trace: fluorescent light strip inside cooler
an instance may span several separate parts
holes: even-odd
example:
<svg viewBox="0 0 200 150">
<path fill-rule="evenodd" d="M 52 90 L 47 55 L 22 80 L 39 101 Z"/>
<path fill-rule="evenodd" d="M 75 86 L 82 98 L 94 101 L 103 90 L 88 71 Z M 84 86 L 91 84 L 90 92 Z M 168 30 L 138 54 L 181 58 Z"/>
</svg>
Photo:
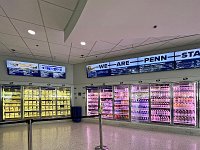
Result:
<svg viewBox="0 0 200 150">
<path fill-rule="evenodd" d="M 117 120 L 129 120 L 129 86 L 125 85 L 120 85 L 118 86 L 114 86 L 114 118 Z"/>
<path fill-rule="evenodd" d="M 98 115 L 98 105 L 99 91 L 97 87 L 88 87 L 87 90 L 87 115 Z"/>
<path fill-rule="evenodd" d="M 42 87 L 41 90 L 41 116 L 44 117 L 55 117 L 56 115 L 56 92 L 55 88 L 46 87 L 48 88 Z"/>
<path fill-rule="evenodd" d="M 196 126 L 196 84 L 194 83 L 176 83 L 178 84 L 174 84 L 173 88 L 174 94 L 173 93 L 174 97 L 173 105 L 174 107 L 174 123 L 176 124 L 189 125 Z"/>
<path fill-rule="evenodd" d="M 21 87 L 19 86 L 4 86 L 2 92 L 3 96 L 2 94 L 3 106 L 3 120 L 10 120 L 21 119 Z"/>
<path fill-rule="evenodd" d="M 71 114 L 71 106 L 70 101 L 71 97 L 70 92 L 71 94 L 70 89 L 71 88 L 67 88 L 61 87 L 62 88 L 58 88 L 57 91 L 57 115 L 60 116 L 70 116 Z"/>
<path fill-rule="evenodd" d="M 153 122 L 170 123 L 170 113 L 171 115 L 170 108 L 170 88 L 169 84 L 152 84 L 150 87 L 151 105 L 151 121 Z"/>
<path fill-rule="evenodd" d="M 37 87 L 25 86 L 24 88 L 23 97 L 23 101 L 24 109 L 23 107 L 24 114 L 24 118 L 35 118 L 40 117 L 39 106 L 40 101 L 39 100 L 40 96 L 39 91 L 39 87 Z"/>
<path fill-rule="evenodd" d="M 141 85 L 137 84 L 139 85 L 132 85 L 131 88 L 131 120 L 137 122 L 145 122 L 149 121 L 149 85 Z"/>
<path fill-rule="evenodd" d="M 101 87 L 100 95 L 101 103 L 103 111 L 102 112 L 102 118 L 109 119 L 113 119 L 113 93 L 112 86 L 107 86 L 109 87 Z"/>
</svg>

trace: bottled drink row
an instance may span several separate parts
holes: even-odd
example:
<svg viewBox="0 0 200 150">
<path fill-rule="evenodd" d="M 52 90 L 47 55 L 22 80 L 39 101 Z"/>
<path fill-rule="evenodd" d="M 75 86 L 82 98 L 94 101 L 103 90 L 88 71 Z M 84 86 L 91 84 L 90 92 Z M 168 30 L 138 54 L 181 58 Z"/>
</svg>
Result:
<svg viewBox="0 0 200 150">
<path fill-rule="evenodd" d="M 87 109 L 88 107 L 87 115 L 97 115 L 98 113 L 98 106 L 99 92 L 98 88 L 87 88 Z"/>
<path fill-rule="evenodd" d="M 131 119 L 132 121 L 141 122 L 149 121 L 149 87 L 145 85 L 132 85 L 131 88 Z"/>
<path fill-rule="evenodd" d="M 100 89 L 100 96 L 102 108 L 103 108 L 102 113 L 102 118 L 111 119 L 113 118 L 113 109 L 112 100 L 113 98 L 112 87 L 110 86 L 106 87 Z"/>
<path fill-rule="evenodd" d="M 197 116 L 196 105 L 197 101 L 196 94 L 196 82 L 181 82 L 183 83 L 165 84 L 142 84 L 128 85 L 124 85 L 101 87 L 90 87 L 87 91 L 88 114 L 98 114 L 98 104 L 99 96 L 103 111 L 102 114 L 103 118 L 108 119 L 122 120 L 140 122 L 147 122 L 164 123 L 170 124 L 172 123 L 182 125 L 187 125 L 196 126 L 196 114 Z"/>
<path fill-rule="evenodd" d="M 184 84 L 178 85 L 180 84 L 174 84 L 173 89 L 174 93 L 174 123 L 177 124 L 187 124 L 195 126 L 196 124 L 196 86 L 195 84 L 197 83 L 187 83 L 189 84 Z"/>
</svg>

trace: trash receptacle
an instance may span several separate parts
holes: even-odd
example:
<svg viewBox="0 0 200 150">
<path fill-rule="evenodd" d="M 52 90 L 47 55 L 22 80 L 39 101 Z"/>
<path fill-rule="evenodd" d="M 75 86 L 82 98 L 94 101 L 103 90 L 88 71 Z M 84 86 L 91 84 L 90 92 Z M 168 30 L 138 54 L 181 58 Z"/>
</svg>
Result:
<svg viewBox="0 0 200 150">
<path fill-rule="evenodd" d="M 72 121 L 75 122 L 81 122 L 82 112 L 82 107 L 78 106 L 73 106 L 72 108 L 71 106 L 71 111 Z M 79 119 L 79 117 L 80 117 L 80 118 Z"/>
</svg>

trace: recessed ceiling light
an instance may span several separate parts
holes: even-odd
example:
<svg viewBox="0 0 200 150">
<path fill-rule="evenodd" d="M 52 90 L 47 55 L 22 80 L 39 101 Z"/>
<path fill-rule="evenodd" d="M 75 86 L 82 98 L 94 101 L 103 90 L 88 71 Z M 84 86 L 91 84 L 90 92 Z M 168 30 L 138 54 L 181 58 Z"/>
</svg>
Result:
<svg viewBox="0 0 200 150">
<path fill-rule="evenodd" d="M 35 35 L 35 31 L 31 30 L 28 30 L 28 33 L 32 35 Z"/>
<path fill-rule="evenodd" d="M 82 45 L 85 46 L 86 44 L 87 43 L 83 41 L 79 43 Z"/>
</svg>

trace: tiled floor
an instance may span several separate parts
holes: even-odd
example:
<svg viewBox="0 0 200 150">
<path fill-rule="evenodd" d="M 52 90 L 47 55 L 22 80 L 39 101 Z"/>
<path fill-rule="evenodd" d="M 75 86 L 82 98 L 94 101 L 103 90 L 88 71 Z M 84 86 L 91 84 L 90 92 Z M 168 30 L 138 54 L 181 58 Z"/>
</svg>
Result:
<svg viewBox="0 0 200 150">
<path fill-rule="evenodd" d="M 164 133 L 145 131 L 126 128 L 115 127 L 109 126 L 103 126 L 104 144 L 108 146 L 110 150 L 200 150 L 200 137 Z M 99 145 L 98 125 L 94 124 L 85 123 L 57 122 L 53 122 L 55 123 L 35 124 L 33 126 L 33 150 L 94 150 L 95 146 Z M 14 126 L 0 127 L 0 150 L 27 150 L 27 126 L 19 125 L 21 126 Z"/>
</svg>

